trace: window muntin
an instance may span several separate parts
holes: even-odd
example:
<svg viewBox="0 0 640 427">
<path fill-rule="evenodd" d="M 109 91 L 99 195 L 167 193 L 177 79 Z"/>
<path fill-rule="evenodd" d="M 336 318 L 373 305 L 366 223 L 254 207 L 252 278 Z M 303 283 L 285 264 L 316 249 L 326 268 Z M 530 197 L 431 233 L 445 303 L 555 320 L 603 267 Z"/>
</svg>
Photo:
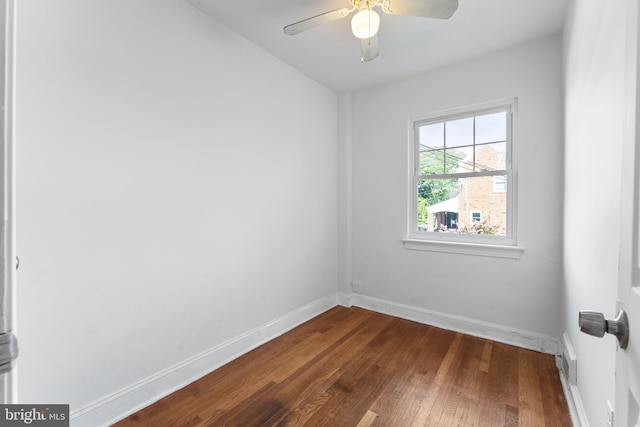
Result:
<svg viewBox="0 0 640 427">
<path fill-rule="evenodd" d="M 513 234 L 514 224 L 513 164 L 512 160 L 513 144 L 512 133 L 515 101 L 464 111 L 458 111 L 448 115 L 440 115 L 413 121 L 413 151 L 414 172 L 412 182 L 412 203 L 410 217 L 409 238 L 459 240 L 468 241 L 506 239 L 515 242 Z"/>
</svg>

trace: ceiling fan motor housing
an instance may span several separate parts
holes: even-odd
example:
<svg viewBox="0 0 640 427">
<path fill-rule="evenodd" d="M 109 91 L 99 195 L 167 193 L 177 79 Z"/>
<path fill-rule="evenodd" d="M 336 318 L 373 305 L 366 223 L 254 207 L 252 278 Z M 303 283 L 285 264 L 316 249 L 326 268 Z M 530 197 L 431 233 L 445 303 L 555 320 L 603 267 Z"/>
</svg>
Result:
<svg viewBox="0 0 640 427">
<path fill-rule="evenodd" d="M 359 10 L 370 9 L 371 9 L 378 3 L 374 0 L 352 0 L 355 8 Z"/>
</svg>

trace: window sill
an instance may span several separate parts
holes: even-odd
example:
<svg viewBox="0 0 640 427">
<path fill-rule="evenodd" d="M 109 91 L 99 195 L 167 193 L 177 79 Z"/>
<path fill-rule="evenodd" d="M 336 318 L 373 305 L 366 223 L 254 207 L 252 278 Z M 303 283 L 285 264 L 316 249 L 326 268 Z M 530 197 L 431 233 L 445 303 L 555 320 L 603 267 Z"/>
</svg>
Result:
<svg viewBox="0 0 640 427">
<path fill-rule="evenodd" d="M 461 242 L 441 241 L 410 239 L 403 239 L 405 249 L 412 250 L 417 250 L 461 254 L 483 256 L 514 259 L 520 259 L 524 251 L 524 247 L 502 245 Z"/>
</svg>

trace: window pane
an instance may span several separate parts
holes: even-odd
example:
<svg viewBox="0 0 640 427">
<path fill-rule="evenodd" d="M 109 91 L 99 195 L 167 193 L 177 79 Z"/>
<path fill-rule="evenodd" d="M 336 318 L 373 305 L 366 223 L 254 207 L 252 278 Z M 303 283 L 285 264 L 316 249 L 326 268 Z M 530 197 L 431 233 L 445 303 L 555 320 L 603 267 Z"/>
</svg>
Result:
<svg viewBox="0 0 640 427">
<path fill-rule="evenodd" d="M 476 166 L 476 171 L 481 171 L 506 170 L 506 143 L 496 143 L 492 144 L 480 145 L 475 147 L 476 157 L 475 156 Z"/>
<path fill-rule="evenodd" d="M 494 176 L 466 178 L 450 179 L 422 180 L 418 181 L 417 215 L 418 231 L 431 232 L 444 232 L 468 234 L 479 234 L 506 235 L 506 210 L 507 204 L 505 192 L 494 192 Z M 505 184 L 506 189 L 506 176 L 503 176 Z"/>
<path fill-rule="evenodd" d="M 420 175 L 439 174 L 444 174 L 444 149 L 440 150 L 431 150 L 420 153 Z"/>
<path fill-rule="evenodd" d="M 461 147 L 463 148 L 448 149 L 447 152 L 448 165 L 452 167 L 447 172 L 457 172 L 461 173 L 472 172 L 474 171 L 473 165 L 474 159 L 473 152 L 474 154 L 474 147 Z M 455 160 L 455 166 L 452 165 Z"/>
<path fill-rule="evenodd" d="M 420 153 L 420 175 L 441 174 L 463 172 L 473 172 L 473 147 L 464 147 L 462 148 L 431 150 L 425 150 Z"/>
<path fill-rule="evenodd" d="M 444 122 L 420 126 L 419 133 L 419 138 L 420 145 L 426 148 L 440 148 L 444 147 Z"/>
<path fill-rule="evenodd" d="M 476 116 L 475 130 L 476 144 L 506 141 L 506 112 L 501 112 L 484 115 Z"/>
<path fill-rule="evenodd" d="M 419 180 L 417 190 L 417 215 L 418 231 L 443 231 L 457 228 L 458 196 L 458 179 L 436 179 L 434 180 Z"/>
<path fill-rule="evenodd" d="M 473 145 L 474 141 L 474 130 L 473 117 L 449 121 L 446 122 L 446 147 L 450 148 L 453 147 L 457 147 Z"/>
</svg>

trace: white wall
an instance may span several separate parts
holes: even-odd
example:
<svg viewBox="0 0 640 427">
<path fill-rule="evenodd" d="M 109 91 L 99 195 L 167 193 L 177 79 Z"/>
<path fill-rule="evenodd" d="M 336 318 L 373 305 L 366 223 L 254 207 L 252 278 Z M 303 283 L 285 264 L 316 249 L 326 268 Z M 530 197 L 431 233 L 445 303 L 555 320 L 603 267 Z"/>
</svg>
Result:
<svg viewBox="0 0 640 427">
<path fill-rule="evenodd" d="M 353 103 L 353 280 L 366 283 L 362 291 L 365 296 L 478 321 L 557 338 L 561 333 L 562 161 L 562 63 L 561 36 L 554 36 L 354 94 Z M 518 243 L 526 248 L 521 259 L 513 260 L 465 255 L 406 250 L 401 240 L 406 234 L 407 215 L 408 139 L 409 118 L 430 113 L 516 96 L 519 102 L 518 141 Z"/>
<path fill-rule="evenodd" d="M 566 308 L 565 316 L 566 330 L 576 352 L 578 361 L 578 390 L 589 424 L 593 426 L 606 425 L 606 400 L 614 401 L 615 373 L 615 338 L 608 336 L 600 340 L 580 333 L 578 329 L 578 310 L 585 309 L 603 312 L 610 318 L 615 316 L 618 269 L 620 202 L 621 156 L 623 133 L 625 66 L 625 7 L 613 7 L 606 1 L 574 1 L 565 31 L 566 128 L 565 186 L 564 273 Z"/>
<path fill-rule="evenodd" d="M 21 262 L 18 281 L 20 349 L 19 398 L 21 402 L 71 403 L 72 413 L 295 310 L 335 293 L 337 277 L 337 96 L 180 0 L 57 0 L 53 2 L 22 0 L 18 1 L 17 90 L 17 183 L 18 250 Z"/>
<path fill-rule="evenodd" d="M 338 276 L 337 291 L 343 296 L 349 294 L 352 277 L 353 239 L 352 232 L 353 218 L 352 169 L 353 155 L 352 151 L 353 143 L 353 97 L 351 93 L 340 93 L 338 100 L 338 165 L 337 169 L 338 177 L 338 211 L 337 215 L 338 235 Z"/>
</svg>

